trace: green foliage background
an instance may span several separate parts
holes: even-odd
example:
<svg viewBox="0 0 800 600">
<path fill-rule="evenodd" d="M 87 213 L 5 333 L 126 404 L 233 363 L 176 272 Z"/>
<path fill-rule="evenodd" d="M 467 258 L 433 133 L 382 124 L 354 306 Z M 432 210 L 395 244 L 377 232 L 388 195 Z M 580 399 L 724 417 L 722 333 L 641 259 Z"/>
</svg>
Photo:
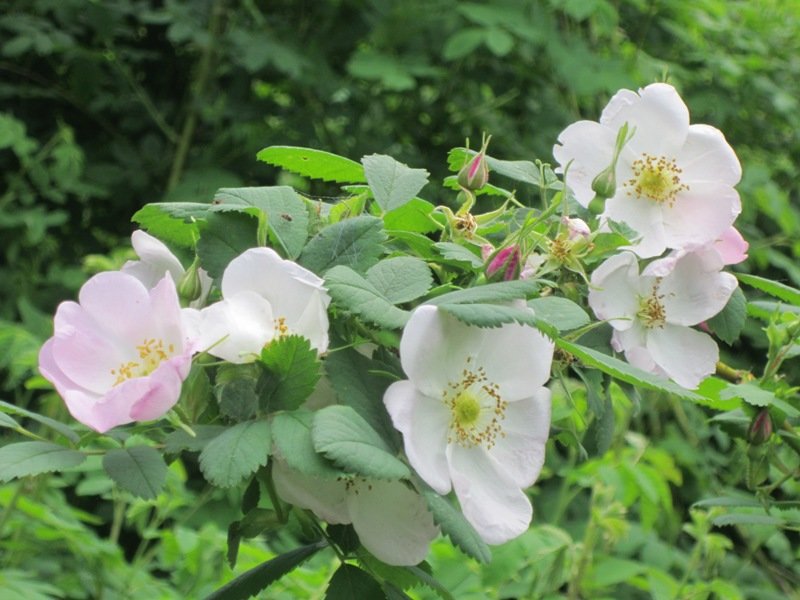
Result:
<svg viewBox="0 0 800 600">
<path fill-rule="evenodd" d="M 0 17 L 0 283 L 0 399 L 55 416 L 64 415 L 60 402 L 42 393 L 34 371 L 39 344 L 50 334 L 50 315 L 59 301 L 71 297 L 90 272 L 118 266 L 127 257 L 131 215 L 145 203 L 163 200 L 209 201 L 217 188 L 285 183 L 318 197 L 340 192 L 281 173 L 254 159 L 257 151 L 269 145 L 302 145 L 353 157 L 380 152 L 431 171 L 434 181 L 447 175 L 446 150 L 490 132 L 493 157 L 549 160 L 559 130 L 580 117 L 595 119 L 612 93 L 666 78 L 680 90 L 696 121 L 722 129 L 744 165 L 740 227 L 751 244 L 750 261 L 740 268 L 800 287 L 800 59 L 800 3 L 780 0 L 493 0 L 489 2 L 357 0 L 295 1 L 8 0 Z M 592 597 L 784 598 L 799 587 L 797 530 L 739 524 L 714 528 L 715 508 L 689 512 L 690 503 L 744 486 L 741 470 L 753 462 L 701 408 L 670 398 L 626 396 L 621 389 L 614 403 L 618 423 L 593 460 L 552 453 L 535 502 L 539 523 L 523 538 L 498 551 L 493 565 L 479 572 L 446 544 L 436 548 L 430 562 L 456 597 L 545 597 L 568 587 L 568 568 L 580 569 Z M 171 492 L 154 501 L 117 502 L 117 493 L 89 460 L 80 473 L 38 478 L 0 488 L 1 590 L 21 590 L 18 597 L 142 597 L 203 597 L 232 576 L 224 565 L 225 524 L 238 516 L 235 499 L 191 487 L 197 476 L 173 464 L 167 477 Z M 271 597 L 321 597 L 330 565 L 316 557 Z M 734 366 L 753 369 L 765 342 L 758 325 L 752 324 L 743 344 L 727 351 Z M 237 572 L 291 546 L 285 538 L 243 545 Z M 789 510 L 796 511 L 797 483 L 784 485 Z M 449 193 L 430 185 L 429 200 L 445 201 Z M 89 564 L 102 564 L 105 575 L 98 578 Z M 579 407 L 597 400 L 575 394 Z"/>
</svg>

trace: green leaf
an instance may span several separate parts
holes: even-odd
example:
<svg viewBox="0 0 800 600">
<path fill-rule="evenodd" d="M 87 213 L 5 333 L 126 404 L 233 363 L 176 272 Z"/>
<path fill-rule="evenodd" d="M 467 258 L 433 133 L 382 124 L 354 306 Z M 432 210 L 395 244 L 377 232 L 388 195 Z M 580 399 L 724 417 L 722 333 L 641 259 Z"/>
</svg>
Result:
<svg viewBox="0 0 800 600">
<path fill-rule="evenodd" d="M 170 203 L 151 203 L 147 204 L 135 213 L 131 220 L 156 237 L 163 241 L 183 247 L 192 247 L 199 236 L 199 228 L 198 221 L 205 220 L 212 205 L 205 203 Z"/>
<path fill-rule="evenodd" d="M 741 282 L 760 290 L 770 295 L 778 298 L 795 306 L 800 306 L 800 290 L 772 280 L 752 275 L 737 273 L 736 276 Z"/>
<path fill-rule="evenodd" d="M 486 33 L 484 28 L 473 28 L 459 29 L 456 33 L 448 38 L 443 49 L 442 54 L 443 58 L 448 61 L 461 58 L 473 52 L 477 47 L 483 43 Z"/>
<path fill-rule="evenodd" d="M 433 245 L 441 254 L 445 259 L 466 263 L 475 268 L 481 268 L 484 264 L 483 259 L 468 249 L 461 245 L 450 242 L 438 242 Z"/>
<path fill-rule="evenodd" d="M 372 576 L 365 571 L 351 564 L 343 563 L 334 574 L 329 583 L 325 596 L 325 600 L 353 600 L 357 599 L 370 600 L 378 600 L 386 597 L 380 585 Z"/>
<path fill-rule="evenodd" d="M 539 283 L 529 280 L 516 280 L 488 284 L 447 293 L 428 300 L 425 304 L 437 305 L 448 304 L 460 304 L 506 302 L 517 299 L 523 299 L 527 296 L 536 292 L 539 288 Z"/>
<path fill-rule="evenodd" d="M 514 38 L 504 30 L 499 28 L 489 28 L 487 32 L 485 41 L 486 45 L 493 54 L 498 57 L 502 57 L 508 54 L 512 49 L 514 45 Z"/>
<path fill-rule="evenodd" d="M 475 303 L 473 304 L 439 304 L 437 308 L 454 316 L 462 322 L 480 327 L 499 327 L 503 324 L 515 322 L 536 327 L 540 323 L 530 308 L 497 304 Z"/>
<path fill-rule="evenodd" d="M 399 207 L 413 199 L 417 194 L 428 182 L 428 172 L 424 169 L 413 169 L 389 156 L 374 154 L 362 157 L 361 161 L 364 166 L 364 172 L 375 199 L 383 211 L 388 211 Z"/>
<path fill-rule="evenodd" d="M 289 467 L 307 476 L 329 479 L 335 479 L 343 475 L 343 472 L 333 467 L 332 464 L 315 451 L 312 439 L 311 430 L 315 413 L 305 410 L 298 410 L 290 412 L 275 413 L 272 420 L 272 432 L 273 444 Z"/>
<path fill-rule="evenodd" d="M 537 186 L 541 185 L 542 181 L 539 167 L 534 163 L 530 161 L 507 161 L 494 158 L 487 155 L 486 161 L 491 171 L 510 178 L 514 180 Z M 452 171 L 457 171 L 477 152 L 463 148 L 453 148 L 448 155 L 448 163 Z"/>
<path fill-rule="evenodd" d="M 438 224 L 437 215 L 440 219 L 442 214 L 434 213 L 434 205 L 427 201 L 419 198 L 414 198 L 408 202 L 387 212 L 383 216 L 384 226 L 386 230 L 401 230 L 409 232 L 427 233 L 438 231 L 443 227 Z"/>
<path fill-rule="evenodd" d="M 228 207 L 237 208 L 253 208 L 266 216 L 268 229 L 273 245 L 280 245 L 289 259 L 294 259 L 301 253 L 308 236 L 309 215 L 304 202 L 292 188 L 287 186 L 266 187 L 224 188 L 218 191 L 215 197 L 215 210 Z"/>
<path fill-rule="evenodd" d="M 314 554 L 328 545 L 324 542 L 315 542 L 280 555 L 244 573 L 209 595 L 205 600 L 245 600 L 257 594 L 274 582 L 290 572 Z"/>
<path fill-rule="evenodd" d="M 258 379 L 247 375 L 241 371 L 236 366 L 232 370 L 238 371 L 237 375 L 227 378 L 222 382 L 218 376 L 218 382 L 214 387 L 214 394 L 217 400 L 220 413 L 234 421 L 241 422 L 252 418 L 257 412 L 259 401 L 257 390 Z"/>
<path fill-rule="evenodd" d="M 588 314 L 578 305 L 572 301 L 562 297 L 552 296 L 547 296 L 533 299 L 528 301 L 528 306 L 534 310 L 536 317 L 552 325 L 560 331 L 568 331 L 588 324 L 591 320 Z"/>
<path fill-rule="evenodd" d="M 10 428 L 15 430 L 20 428 L 20 427 L 16 420 L 4 413 L 0 412 L 0 427 Z"/>
<path fill-rule="evenodd" d="M 201 472 L 209 482 L 219 487 L 227 488 L 238 484 L 260 467 L 266 465 L 271 447 L 271 440 L 269 423 L 265 421 L 248 421 L 229 428 L 208 443 L 201 452 L 199 459 Z"/>
<path fill-rule="evenodd" d="M 322 409 L 316 413 L 312 428 L 312 438 L 315 450 L 345 468 L 366 477 L 381 479 L 403 479 L 411 476 L 407 466 L 392 454 L 392 449 L 370 425 L 354 410 L 348 406 L 334 405 Z"/>
<path fill-rule="evenodd" d="M 184 430 L 179 429 L 169 434 L 165 437 L 165 452 L 169 454 L 177 454 L 185 450 L 191 452 L 200 452 L 211 441 L 222 433 L 226 428 L 220 425 L 193 425 L 192 429 L 195 434 L 194 437 Z"/>
<path fill-rule="evenodd" d="M 346 265 L 362 273 L 378 262 L 379 257 L 384 253 L 383 243 L 387 240 L 380 218 L 363 215 L 340 221 L 324 228 L 309 241 L 299 258 L 299 263 L 317 274 L 322 274 L 336 265 Z"/>
<path fill-rule="evenodd" d="M 348 267 L 339 265 L 332 268 L 325 273 L 325 280 L 328 291 L 334 302 L 341 307 L 380 327 L 388 329 L 400 329 L 405 325 L 409 317 L 409 313 L 393 305 L 375 286 L 353 270 Z"/>
<path fill-rule="evenodd" d="M 440 527 L 443 533 L 449 536 L 452 540 L 463 552 L 481 562 L 488 564 L 491 560 L 491 552 L 489 548 L 472 526 L 465 518 L 461 512 L 456 509 L 444 498 L 431 489 L 423 489 L 422 494 L 426 501 L 435 521 Z"/>
<path fill-rule="evenodd" d="M 422 296 L 428 292 L 433 283 L 433 279 L 430 269 L 426 263 L 418 258 L 406 256 L 399 256 L 382 260 L 368 270 L 366 275 L 367 281 L 373 285 L 381 295 L 394 304 L 408 302 Z"/>
<path fill-rule="evenodd" d="M 634 561 L 608 556 L 601 556 L 595 558 L 586 576 L 585 586 L 594 589 L 606 587 L 625 582 L 627 582 L 648 569 L 647 565 Z"/>
<path fill-rule="evenodd" d="M 59 433 L 70 441 L 76 443 L 80 440 L 80 436 L 71 429 L 65 424 L 50 418 L 17 406 L 4 401 L 0 401 L 0 411 L 24 417 L 31 419 L 48 427 Z"/>
<path fill-rule="evenodd" d="M 363 183 L 367 182 L 362 165 L 352 160 L 327 152 L 319 150 L 299 147 L 285 146 L 271 146 L 257 152 L 257 159 L 266 163 L 309 178 L 338 183 Z"/>
<path fill-rule="evenodd" d="M 0 482 L 5 482 L 17 478 L 49 472 L 61 471 L 81 464 L 85 459 L 85 455 L 75 450 L 56 444 L 48 442 L 30 441 L 9 444 L 0 448 Z"/>
<path fill-rule="evenodd" d="M 757 385 L 753 383 L 741 383 L 743 384 L 730 385 L 719 394 L 720 398 L 727 399 L 740 398 L 750 405 L 760 407 L 771 406 L 776 398 L 772 392 L 761 388 Z"/>
<path fill-rule="evenodd" d="M 744 294 L 740 288 L 736 288 L 733 293 L 728 302 L 722 311 L 707 321 L 708 326 L 714 334 L 729 345 L 733 343 L 739 336 L 745 324 L 747 312 L 747 301 Z"/>
<path fill-rule="evenodd" d="M 735 397 L 731 398 L 725 398 L 721 397 L 721 393 L 728 388 L 731 384 L 715 376 L 709 376 L 701 382 L 696 392 L 705 398 L 703 404 L 713 409 L 723 411 L 728 411 L 736 409 L 741 406 L 741 400 Z"/>
<path fill-rule="evenodd" d="M 674 394 L 682 398 L 703 404 L 707 402 L 704 397 L 696 393 L 686 389 L 671 381 L 634 367 L 623 361 L 590 348 L 578 345 L 563 339 L 555 339 L 556 346 L 580 359 L 584 364 L 598 369 L 622 381 L 651 390 L 660 391 Z"/>
<path fill-rule="evenodd" d="M 712 523 L 716 526 L 749 525 L 768 525 L 766 526 L 776 525 L 780 526 L 785 524 L 785 519 L 778 517 L 764 514 L 763 512 L 733 512 L 717 516 L 712 519 Z"/>
<path fill-rule="evenodd" d="M 160 453 L 152 447 L 140 445 L 128 448 L 114 449 L 107 452 L 102 461 L 103 468 L 112 480 L 123 489 L 138 497 L 145 499 L 152 499 L 157 497 L 164 485 L 166 479 L 167 467 Z"/>
<path fill-rule="evenodd" d="M 312 393 L 321 375 L 321 366 L 315 349 L 311 347 L 309 340 L 302 336 L 290 335 L 273 340 L 262 350 L 260 360 L 270 372 L 266 390 L 262 393 L 262 403 L 271 411 L 279 409 L 292 410 L 299 407 Z"/>
<path fill-rule="evenodd" d="M 197 245 L 197 253 L 202 267 L 215 279 L 221 278 L 224 270 L 231 260 L 246 250 L 257 245 L 257 238 L 256 233 L 258 224 L 256 219 L 245 213 L 213 213 L 208 215 L 206 225 L 202 230 L 200 239 Z"/>
</svg>

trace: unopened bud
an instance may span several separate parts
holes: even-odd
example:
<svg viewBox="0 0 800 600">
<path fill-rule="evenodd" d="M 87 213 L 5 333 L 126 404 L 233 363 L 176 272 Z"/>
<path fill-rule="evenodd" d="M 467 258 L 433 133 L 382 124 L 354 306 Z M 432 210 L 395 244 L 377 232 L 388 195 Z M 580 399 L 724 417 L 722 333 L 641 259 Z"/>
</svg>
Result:
<svg viewBox="0 0 800 600">
<path fill-rule="evenodd" d="M 458 178 L 459 185 L 464 188 L 472 191 L 480 189 L 488 183 L 489 177 L 489 171 L 484 152 L 481 152 L 476 155 L 459 171 Z"/>
<path fill-rule="evenodd" d="M 563 217 L 561 222 L 566 228 L 569 240 L 574 241 L 582 238 L 584 239 L 590 237 L 591 231 L 586 222 L 579 218 Z"/>
<path fill-rule="evenodd" d="M 203 289 L 200 273 L 200 267 L 196 259 L 181 278 L 178 284 L 178 292 L 181 299 L 188 303 L 199 298 L 202 293 Z"/>
<path fill-rule="evenodd" d="M 616 186 L 615 165 L 611 165 L 599 173 L 593 180 L 591 185 L 592 189 L 599 198 L 604 200 L 613 197 L 616 192 Z"/>
<path fill-rule="evenodd" d="M 518 245 L 512 245 L 499 251 L 489 262 L 485 270 L 487 280 L 492 281 L 508 281 L 516 279 L 519 275 L 520 271 L 521 255 Z"/>
<path fill-rule="evenodd" d="M 766 408 L 759 411 L 753 418 L 747 433 L 747 438 L 749 442 L 755 445 L 759 445 L 764 443 L 772 436 L 773 426 L 769 412 Z"/>
</svg>

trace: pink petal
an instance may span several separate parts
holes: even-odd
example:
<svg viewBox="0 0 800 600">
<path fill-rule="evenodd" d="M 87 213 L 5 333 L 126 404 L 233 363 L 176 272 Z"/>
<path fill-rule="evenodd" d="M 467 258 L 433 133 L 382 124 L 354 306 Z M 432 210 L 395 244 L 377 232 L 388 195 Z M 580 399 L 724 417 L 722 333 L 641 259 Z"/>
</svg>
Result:
<svg viewBox="0 0 800 600">
<path fill-rule="evenodd" d="M 729 227 L 714 243 L 714 247 L 719 254 L 723 264 L 728 265 L 741 263 L 748 258 L 747 252 L 749 244 L 735 227 Z"/>
</svg>

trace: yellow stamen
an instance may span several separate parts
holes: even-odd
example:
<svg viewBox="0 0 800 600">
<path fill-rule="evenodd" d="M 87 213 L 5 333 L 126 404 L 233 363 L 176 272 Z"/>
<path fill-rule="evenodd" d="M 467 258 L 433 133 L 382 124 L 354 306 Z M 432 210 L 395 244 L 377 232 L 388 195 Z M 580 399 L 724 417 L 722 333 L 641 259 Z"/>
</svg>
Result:
<svg viewBox="0 0 800 600">
<path fill-rule="evenodd" d="M 624 184 L 630 195 L 634 195 L 639 198 L 645 198 L 661 204 L 665 203 L 672 207 L 678 193 L 689 190 L 689 186 L 681 182 L 682 169 L 678 167 L 676 160 L 661 156 L 656 157 L 646 153 L 632 163 L 633 177 Z"/>
</svg>

